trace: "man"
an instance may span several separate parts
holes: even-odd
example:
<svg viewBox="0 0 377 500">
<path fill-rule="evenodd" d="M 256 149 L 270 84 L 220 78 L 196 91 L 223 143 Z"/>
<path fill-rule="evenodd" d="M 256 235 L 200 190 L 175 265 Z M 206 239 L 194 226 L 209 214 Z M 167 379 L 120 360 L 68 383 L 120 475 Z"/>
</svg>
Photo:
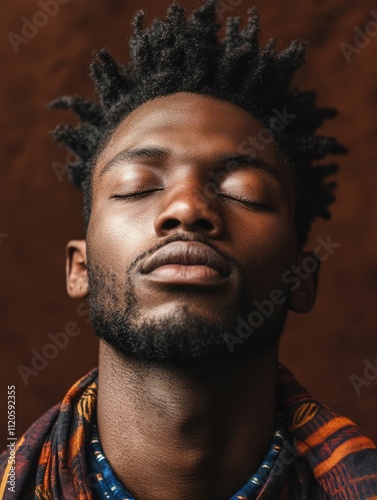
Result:
<svg viewBox="0 0 377 500">
<path fill-rule="evenodd" d="M 53 106 L 73 109 L 80 119 L 78 127 L 60 125 L 53 135 L 77 154 L 77 162 L 69 167 L 71 181 L 83 190 L 86 241 L 71 240 L 67 246 L 67 290 L 72 299 L 88 297 L 93 330 L 101 338 L 99 365 L 70 389 L 63 401 L 40 418 L 17 443 L 14 462 L 3 452 L 1 498 L 183 500 L 272 499 L 377 499 L 377 448 L 353 423 L 312 399 L 287 369 L 278 364 L 278 347 L 288 309 L 305 314 L 314 304 L 321 248 L 315 253 L 302 251 L 314 217 L 328 218 L 334 184 L 326 179 L 337 167 L 316 164 L 317 160 L 346 150 L 334 139 L 313 134 L 325 119 L 335 115 L 334 110 L 315 108 L 315 93 L 301 93 L 291 88 L 291 78 L 304 59 L 304 45 L 297 40 L 277 55 L 273 41 L 259 49 L 259 20 L 255 10 L 249 10 L 247 26 L 241 30 L 239 18 L 228 18 L 224 40 L 219 39 L 215 0 L 208 0 L 186 20 L 183 9 L 173 3 L 163 21 L 157 19 L 149 29 L 143 28 L 143 13 L 135 17 L 130 64 L 117 64 L 106 50 L 98 51 L 91 67 L 98 98 L 94 103 L 76 96 L 59 98 Z M 9 490 L 8 478 L 13 466 L 16 478 L 14 491 Z"/>
</svg>

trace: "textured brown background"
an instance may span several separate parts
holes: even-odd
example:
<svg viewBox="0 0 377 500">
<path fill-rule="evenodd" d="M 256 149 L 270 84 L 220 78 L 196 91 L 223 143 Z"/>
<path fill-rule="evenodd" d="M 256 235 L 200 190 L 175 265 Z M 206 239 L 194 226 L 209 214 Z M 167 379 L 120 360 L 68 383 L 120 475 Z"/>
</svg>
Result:
<svg viewBox="0 0 377 500">
<path fill-rule="evenodd" d="M 58 121 L 69 119 L 63 111 L 48 112 L 43 105 L 48 101 L 64 93 L 92 94 L 87 72 L 92 48 L 107 46 L 122 60 L 128 57 L 127 41 L 132 15 L 140 6 L 147 9 L 149 19 L 164 12 L 169 0 L 139 0 L 133 3 L 117 0 L 71 0 L 26 44 L 21 44 L 17 55 L 6 36 L 10 32 L 21 34 L 23 15 L 30 19 L 42 8 L 33 0 L 14 2 L 8 0 L 2 3 L 2 23 L 1 46 L 2 70 L 1 134 L 3 143 L 0 196 L 0 246 L 1 384 L 0 391 L 2 431 L 5 431 L 5 415 L 6 385 L 17 385 L 17 431 L 18 435 L 49 407 L 59 401 L 71 383 L 96 364 L 97 342 L 84 318 L 75 313 L 78 304 L 65 297 L 64 247 L 67 240 L 82 237 L 80 194 L 68 182 L 65 175 L 60 183 L 51 166 L 55 160 L 65 164 L 66 152 L 49 141 L 47 133 Z M 342 42 L 353 43 L 356 26 L 362 28 L 372 19 L 371 10 L 376 8 L 374 1 L 325 0 L 256 0 L 264 25 L 264 37 L 275 36 L 284 44 L 294 37 L 306 38 L 311 44 L 305 69 L 301 70 L 297 82 L 302 88 L 319 90 L 319 104 L 338 107 L 341 111 L 338 118 L 325 126 L 321 132 L 336 136 L 351 149 L 348 158 L 342 160 L 337 203 L 333 210 L 333 221 L 317 223 L 312 237 L 331 235 L 332 241 L 342 244 L 323 265 L 317 304 L 312 312 L 305 316 L 291 315 L 282 346 L 282 358 L 314 396 L 357 421 L 364 431 L 377 440 L 377 380 L 362 388 L 358 396 L 349 380 L 351 374 L 363 375 L 364 359 L 374 361 L 377 355 L 376 318 L 377 299 L 376 226 L 377 207 L 376 190 L 376 117 L 377 37 L 372 37 L 369 42 L 348 64 L 340 48 Z M 63 330 L 68 321 L 77 321 L 83 330 L 38 376 L 30 378 L 26 387 L 16 369 L 19 364 L 30 366 L 32 348 L 39 350 L 49 341 L 47 334 Z M 227 0 L 230 4 L 240 4 L 231 14 L 242 14 L 253 3 L 248 0 Z M 187 0 L 181 3 L 190 10 L 195 6 L 195 1 Z M 0 448 L 5 446 L 5 438 L 1 437 Z"/>
</svg>

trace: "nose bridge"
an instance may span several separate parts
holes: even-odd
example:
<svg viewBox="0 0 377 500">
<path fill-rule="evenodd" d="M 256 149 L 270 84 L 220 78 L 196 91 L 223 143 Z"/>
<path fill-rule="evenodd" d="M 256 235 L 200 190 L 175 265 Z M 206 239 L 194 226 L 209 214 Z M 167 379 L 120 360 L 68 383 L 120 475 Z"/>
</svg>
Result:
<svg viewBox="0 0 377 500">
<path fill-rule="evenodd" d="M 156 232 L 160 232 L 170 228 L 174 228 L 180 225 L 185 229 L 196 231 L 204 230 L 212 235 L 219 235 L 223 230 L 223 221 L 220 211 L 219 200 L 213 194 L 215 190 L 209 189 L 211 182 L 201 173 L 200 169 L 191 167 L 186 170 L 186 175 L 177 177 L 173 181 L 173 185 L 167 188 L 166 197 L 164 201 L 163 207 L 156 219 Z"/>
<path fill-rule="evenodd" d="M 206 169 L 193 163 L 187 163 L 187 168 L 182 168 L 175 179 L 172 179 L 174 183 L 171 188 L 172 201 L 178 200 L 178 202 L 184 202 L 189 208 L 192 204 L 195 209 L 211 209 L 210 204 L 210 198 L 205 195 L 209 181 L 209 179 L 205 171 Z"/>
</svg>

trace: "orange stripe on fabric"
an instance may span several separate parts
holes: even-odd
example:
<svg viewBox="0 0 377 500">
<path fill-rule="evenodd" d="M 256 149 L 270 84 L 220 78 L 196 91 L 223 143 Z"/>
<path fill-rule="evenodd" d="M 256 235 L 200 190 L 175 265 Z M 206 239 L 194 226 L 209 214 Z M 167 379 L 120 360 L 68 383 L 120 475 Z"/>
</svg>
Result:
<svg viewBox="0 0 377 500">
<path fill-rule="evenodd" d="M 330 421 L 325 424 L 321 427 L 304 441 L 298 443 L 297 447 L 302 454 L 306 453 L 308 451 L 321 443 L 330 436 L 339 430 L 349 425 L 355 426 L 352 421 L 345 417 L 336 417 Z"/>
<path fill-rule="evenodd" d="M 351 439 L 345 442 L 335 449 L 333 453 L 327 459 L 320 463 L 315 467 L 313 471 L 315 476 L 319 478 L 325 474 L 336 465 L 344 458 L 352 453 L 365 449 L 376 449 L 374 443 L 368 438 L 364 436 L 360 436 Z"/>
<path fill-rule="evenodd" d="M 71 467 L 75 458 L 84 445 L 84 440 L 83 436 L 82 429 L 78 428 L 70 438 L 69 440 L 69 444 L 65 451 L 67 454 L 67 458 L 68 466 Z"/>
<path fill-rule="evenodd" d="M 290 428 L 291 431 L 297 430 L 298 428 L 302 427 L 313 419 L 317 413 L 319 409 L 318 404 L 314 403 L 307 403 L 302 405 L 302 407 L 298 409 L 295 413 L 293 417 L 293 424 Z"/>
<path fill-rule="evenodd" d="M 377 474 L 373 474 L 368 474 L 361 477 L 357 478 L 354 480 L 355 484 L 362 483 L 366 479 L 370 480 L 372 479 L 375 481 L 377 481 Z M 371 498 L 376 498 L 377 500 L 377 496 L 375 496 Z"/>
<path fill-rule="evenodd" d="M 42 483 L 39 486 L 41 491 L 48 492 L 50 488 L 51 468 L 52 455 L 51 444 L 50 442 L 46 443 L 46 441 L 43 445 L 38 461 L 38 467 L 44 468 Z"/>
<path fill-rule="evenodd" d="M 38 459 L 38 464 L 43 465 L 45 465 L 50 461 L 51 457 L 51 443 L 49 442 L 45 442 L 42 447 L 40 455 Z"/>
</svg>

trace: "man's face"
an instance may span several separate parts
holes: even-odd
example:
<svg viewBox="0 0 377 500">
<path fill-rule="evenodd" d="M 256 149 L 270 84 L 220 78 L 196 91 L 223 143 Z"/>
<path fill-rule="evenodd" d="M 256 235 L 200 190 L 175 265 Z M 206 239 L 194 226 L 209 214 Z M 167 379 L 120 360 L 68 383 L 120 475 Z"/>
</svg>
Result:
<svg viewBox="0 0 377 500">
<path fill-rule="evenodd" d="M 93 173 L 93 203 L 87 235 L 87 263 L 91 317 L 96 333 L 121 353 L 158 362 L 197 364 L 209 359 L 222 360 L 231 357 L 223 334 L 235 334 L 240 317 L 247 321 L 250 314 L 256 310 L 255 302 L 265 300 L 276 287 L 289 295 L 282 285 L 281 276 L 297 259 L 297 243 L 294 222 L 294 181 L 274 141 L 257 151 L 257 159 L 248 158 L 245 145 L 250 137 L 256 137 L 263 127 L 250 113 L 228 102 L 207 96 L 188 93 L 178 93 L 149 101 L 132 112 L 118 127 L 98 160 Z M 266 318 L 238 351 L 256 351 L 276 344 L 283 326 L 288 305 L 287 301 L 281 306 L 276 306 L 272 315 Z M 169 251 L 169 258 L 153 264 L 161 266 L 149 271 L 152 258 Z M 213 264 L 217 270 L 189 258 Z M 234 198 L 248 198 L 249 203 Z M 133 195 L 137 191 L 146 192 L 140 195 Z"/>
</svg>

